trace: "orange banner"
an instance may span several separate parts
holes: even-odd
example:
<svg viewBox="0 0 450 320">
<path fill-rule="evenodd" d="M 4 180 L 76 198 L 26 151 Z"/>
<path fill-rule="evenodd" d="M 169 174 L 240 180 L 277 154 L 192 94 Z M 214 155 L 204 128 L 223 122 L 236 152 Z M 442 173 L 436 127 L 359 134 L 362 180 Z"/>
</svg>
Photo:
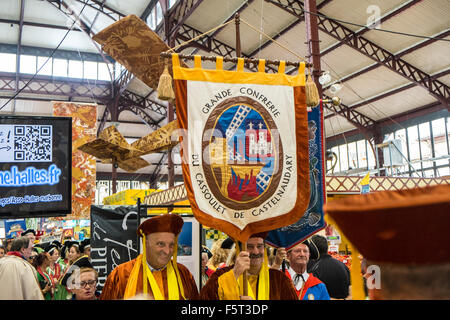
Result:
<svg viewBox="0 0 450 320">
<path fill-rule="evenodd" d="M 90 219 L 90 206 L 95 202 L 95 188 L 96 166 L 95 157 L 76 149 L 80 146 L 87 142 L 96 138 L 97 105 L 93 104 L 85 104 L 66 102 L 53 102 L 53 115 L 56 116 L 72 117 L 72 214 L 65 217 L 69 219 Z"/>
<path fill-rule="evenodd" d="M 195 68 L 182 68 L 177 55 L 173 55 L 173 68 L 175 87 L 177 115 L 180 131 L 183 176 L 187 193 L 193 214 L 201 224 L 219 230 L 240 241 L 246 241 L 252 234 L 272 230 L 292 224 L 300 219 L 308 206 L 310 196 L 307 111 L 305 99 L 304 64 L 299 68 L 299 74 L 291 77 L 283 73 L 269 74 L 264 72 L 264 60 L 260 60 L 260 72 L 245 72 L 242 58 L 238 62 L 236 71 L 222 70 L 219 62 L 216 70 L 202 69 L 200 56 L 195 57 Z"/>
</svg>

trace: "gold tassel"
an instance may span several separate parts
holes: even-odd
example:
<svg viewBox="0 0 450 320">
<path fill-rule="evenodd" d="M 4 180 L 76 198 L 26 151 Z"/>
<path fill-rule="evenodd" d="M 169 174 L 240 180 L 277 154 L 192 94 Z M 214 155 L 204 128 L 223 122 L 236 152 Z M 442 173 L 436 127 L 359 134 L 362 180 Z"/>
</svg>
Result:
<svg viewBox="0 0 450 320">
<path fill-rule="evenodd" d="M 306 103 L 308 107 L 316 107 L 319 103 L 320 98 L 319 95 L 317 87 L 311 76 L 310 70 L 309 69 L 307 80 L 305 84 L 306 98 Z"/>
<path fill-rule="evenodd" d="M 165 61 L 165 67 L 163 72 L 160 77 L 157 90 L 158 94 L 158 99 L 163 100 L 170 101 L 175 99 L 175 96 L 174 91 L 172 85 L 172 78 L 168 70 L 168 62 L 166 58 Z"/>
</svg>

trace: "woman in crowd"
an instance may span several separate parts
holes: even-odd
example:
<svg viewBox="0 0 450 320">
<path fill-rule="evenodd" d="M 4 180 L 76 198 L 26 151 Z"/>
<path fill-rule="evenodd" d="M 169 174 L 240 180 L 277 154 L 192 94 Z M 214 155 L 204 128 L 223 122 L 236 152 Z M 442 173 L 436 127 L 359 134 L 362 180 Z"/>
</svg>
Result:
<svg viewBox="0 0 450 320">
<path fill-rule="evenodd" d="M 78 242 L 74 241 L 72 241 L 72 242 L 68 247 L 68 255 L 67 253 L 68 264 L 69 266 L 73 264 L 76 260 L 82 256 L 82 252 L 80 250 L 80 246 Z"/>
<path fill-rule="evenodd" d="M 85 238 L 85 239 L 81 241 L 80 246 L 80 250 L 82 254 L 82 255 L 86 255 L 90 260 L 91 247 L 90 243 L 90 239 L 89 238 Z"/>
<path fill-rule="evenodd" d="M 47 253 L 42 252 L 37 255 L 33 258 L 32 264 L 35 268 L 37 272 L 37 276 L 41 290 L 44 296 L 45 300 L 52 300 L 53 295 L 54 293 L 52 283 L 50 276 L 46 272 L 46 271 L 50 264 L 50 259 Z"/>
<path fill-rule="evenodd" d="M 202 286 L 204 286 L 209 278 L 209 277 L 213 272 L 207 265 L 207 264 L 209 260 L 212 256 L 212 254 L 209 249 L 205 246 L 203 246 L 202 251 Z"/>
<path fill-rule="evenodd" d="M 69 265 L 68 264 L 68 251 L 71 245 L 72 245 L 72 241 L 70 240 L 64 240 L 62 245 L 60 247 L 60 258 L 58 262 L 59 262 L 65 266 Z M 59 245 L 54 242 L 52 243 L 57 245 Z"/>
<path fill-rule="evenodd" d="M 66 253 L 67 265 L 65 269 L 65 274 L 69 270 L 71 265 L 79 259 L 82 255 L 79 247 L 79 243 L 76 241 L 66 241 L 64 245 L 67 247 Z M 55 295 L 55 300 L 64 300 L 71 299 L 72 295 L 71 291 L 66 286 L 62 284 L 60 279 L 57 285 Z M 63 275 L 61 278 L 65 277 Z"/>
<path fill-rule="evenodd" d="M 224 239 L 218 239 L 213 245 L 211 250 L 212 256 L 209 261 L 208 265 L 209 269 L 215 271 L 216 269 L 225 267 L 228 256 L 230 250 L 229 249 L 225 249 L 221 247 L 223 242 L 224 242 Z"/>
<path fill-rule="evenodd" d="M 81 267 L 81 268 L 73 272 L 73 280 L 66 285 L 70 288 L 73 295 L 71 300 L 97 300 L 98 296 L 98 292 L 96 290 L 98 279 L 98 274 L 96 270 L 90 267 Z"/>
<path fill-rule="evenodd" d="M 60 257 L 60 255 L 59 250 L 57 246 L 53 244 L 51 244 L 46 248 L 46 252 L 48 253 L 50 260 L 50 264 L 48 268 L 47 269 L 47 273 L 50 277 L 51 278 L 53 287 L 56 288 L 56 286 L 64 271 L 64 266 L 59 263 L 58 261 Z"/>
</svg>

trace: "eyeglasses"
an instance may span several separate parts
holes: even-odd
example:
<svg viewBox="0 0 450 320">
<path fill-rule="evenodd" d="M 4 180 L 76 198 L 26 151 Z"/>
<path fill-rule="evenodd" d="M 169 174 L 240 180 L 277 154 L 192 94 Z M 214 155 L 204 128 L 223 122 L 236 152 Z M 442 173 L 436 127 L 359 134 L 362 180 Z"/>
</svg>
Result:
<svg viewBox="0 0 450 320">
<path fill-rule="evenodd" d="M 90 286 L 95 286 L 97 282 L 96 280 L 87 280 L 89 281 L 84 281 L 80 282 L 80 286 L 81 288 L 85 288 L 89 285 Z"/>
</svg>

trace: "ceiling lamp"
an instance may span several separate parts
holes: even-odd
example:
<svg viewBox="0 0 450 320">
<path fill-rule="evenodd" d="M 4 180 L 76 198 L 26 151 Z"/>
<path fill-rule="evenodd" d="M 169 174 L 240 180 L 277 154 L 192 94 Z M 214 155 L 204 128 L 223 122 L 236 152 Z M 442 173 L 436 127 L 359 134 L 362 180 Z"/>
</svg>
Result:
<svg viewBox="0 0 450 320">
<path fill-rule="evenodd" d="M 335 94 L 342 89 L 342 85 L 338 83 L 335 83 L 331 85 L 329 89 L 332 94 Z"/>
<path fill-rule="evenodd" d="M 319 82 L 322 86 L 330 82 L 331 81 L 331 77 L 329 73 L 329 71 L 325 71 L 319 78 L 318 80 Z"/>
</svg>

